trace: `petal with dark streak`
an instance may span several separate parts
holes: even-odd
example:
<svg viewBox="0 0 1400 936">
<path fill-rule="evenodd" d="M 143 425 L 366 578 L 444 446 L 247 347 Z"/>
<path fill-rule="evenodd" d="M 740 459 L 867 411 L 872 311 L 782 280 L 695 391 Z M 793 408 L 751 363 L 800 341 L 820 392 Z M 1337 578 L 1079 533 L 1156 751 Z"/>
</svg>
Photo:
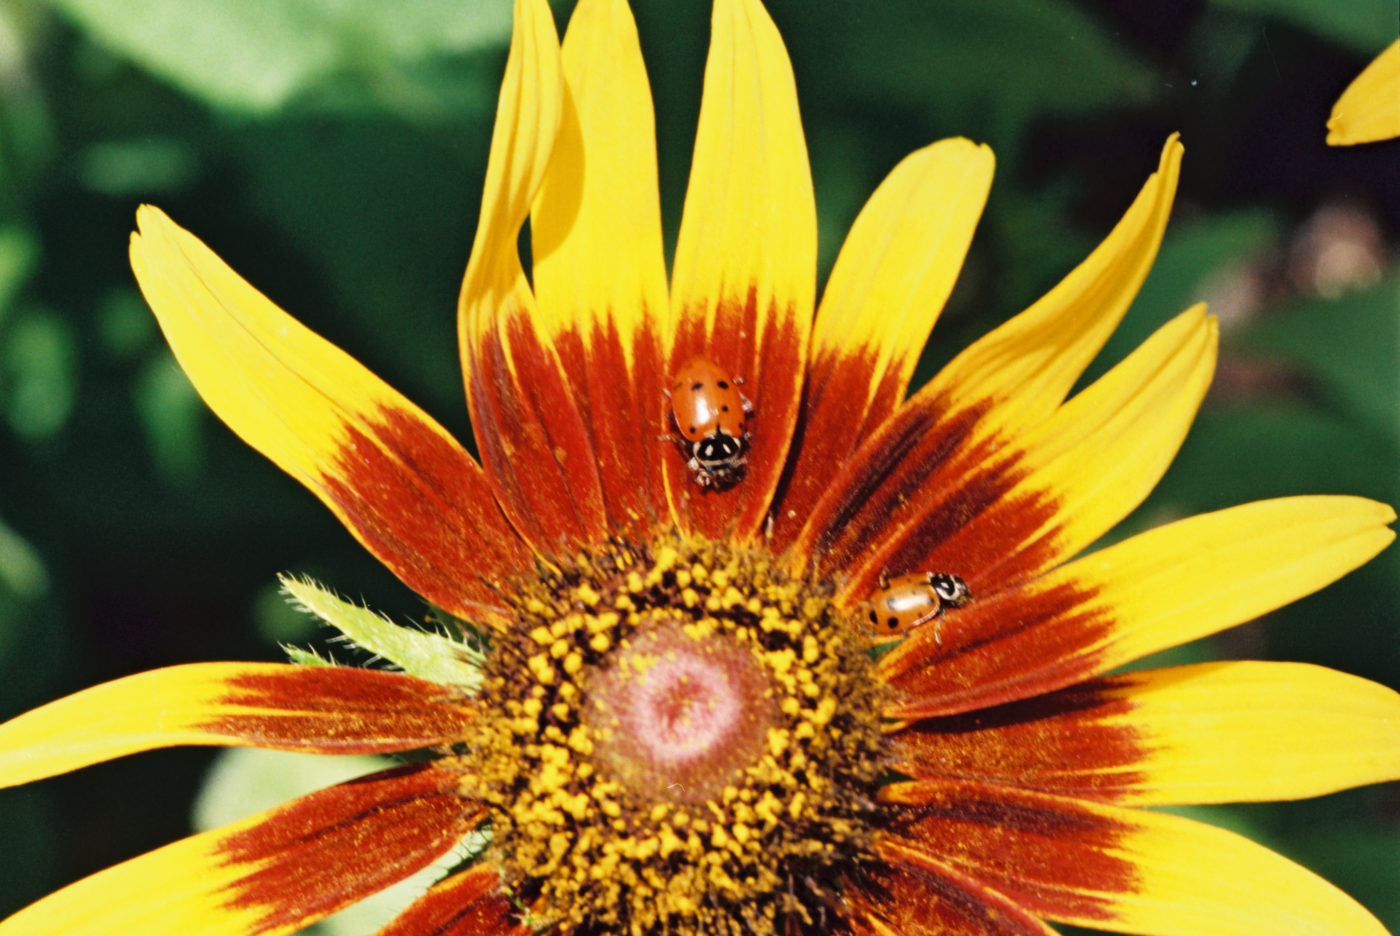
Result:
<svg viewBox="0 0 1400 936">
<path fill-rule="evenodd" d="M 706 357 L 745 382 L 742 389 L 753 403 L 746 471 L 741 481 L 726 490 L 700 487 L 692 478 L 679 447 L 671 449 L 664 463 L 667 495 L 678 524 L 715 539 L 728 535 L 738 544 L 748 543 L 761 531 L 787 455 L 799 409 L 815 295 L 817 229 L 812 185 L 791 67 L 783 43 L 766 11 L 757 0 L 716 0 L 692 170 L 675 257 L 672 296 L 675 337 L 668 354 L 671 372 L 692 357 Z"/>
<path fill-rule="evenodd" d="M 886 867 L 869 870 L 859 888 L 851 888 L 852 914 L 856 932 L 873 936 L 1057 936 L 1048 925 L 993 890 L 911 842 L 882 839 L 874 848 Z"/>
<path fill-rule="evenodd" d="M 160 669 L 101 684 L 40 707 L 0 725 L 0 787 L 21 784 L 140 751 L 179 745 L 243 746 L 326 754 L 385 753 L 432 746 L 460 739 L 475 713 L 463 696 L 446 687 L 402 674 L 343 667 L 255 663 L 202 663 Z"/>
<path fill-rule="evenodd" d="M 482 462 L 501 506 L 516 528 L 540 552 L 548 556 L 607 535 L 607 515 L 593 443 L 523 269 L 518 250 L 518 236 L 542 183 L 557 136 L 565 94 L 558 41 L 551 12 L 544 0 L 516 0 L 514 30 L 493 133 L 480 218 L 459 300 L 458 328 L 469 407 Z"/>
<path fill-rule="evenodd" d="M 897 822 L 898 833 L 1040 918 L 1149 936 L 1273 936 L 1282 932 L 1299 936 L 1385 936 L 1385 929 L 1364 908 L 1327 882 L 1298 865 L 1238 835 L 1181 817 L 1011 789 L 942 781 L 918 781 L 887 786 L 881 795 L 888 803 L 910 806 L 907 818 Z"/>
<path fill-rule="evenodd" d="M 1400 723 L 1400 694 L 1376 683 L 1321 667 L 1292 663 L 1228 662 L 1146 671 L 1088 681 L 1056 692 L 988 709 L 921 721 L 890 737 L 898 759 L 892 769 L 915 778 L 966 780 L 1131 805 L 1190 804 L 1291 799 L 1315 796 L 1369 783 L 1400 779 L 1400 735 L 1391 727 Z"/>
<path fill-rule="evenodd" d="M 564 92 L 561 122 L 548 170 L 531 215 L 533 280 L 541 326 L 547 331 L 596 453 L 608 517 L 614 531 L 644 534 L 667 515 L 661 475 L 664 423 L 657 418 L 666 380 L 662 359 L 662 335 L 668 334 L 668 297 L 661 228 L 652 101 L 634 23 L 624 0 L 583 0 L 572 13 L 562 49 Z"/>
<path fill-rule="evenodd" d="M 370 551 L 422 597 L 457 615 L 478 619 L 494 617 L 502 604 L 493 584 L 528 563 L 528 551 L 501 514 L 478 464 L 443 428 L 339 349 L 295 321 L 225 265 L 201 242 L 152 206 L 142 206 L 137 215 L 139 231 L 131 237 L 130 256 L 135 275 L 183 369 L 212 410 L 241 437 L 314 492 Z"/>
<path fill-rule="evenodd" d="M 390 923 L 377 932 L 374 936 L 527 936 L 533 931 L 515 921 L 513 903 L 500 891 L 500 870 L 493 864 L 475 866 L 438 882 Z"/>
<path fill-rule="evenodd" d="M 956 458 L 907 494 L 906 501 L 878 519 L 874 507 L 859 514 L 844 528 L 830 552 L 849 556 L 858 564 L 845 568 L 847 600 L 862 598 L 876 585 L 880 572 L 942 571 L 961 575 L 977 595 L 986 596 L 1025 581 L 1065 561 L 1113 527 L 1149 494 L 1169 465 L 1185 437 L 1211 379 L 1216 357 L 1217 325 L 1197 306 L 1167 324 L 1112 370 L 1061 407 L 1047 421 L 998 447 L 982 463 L 970 464 Z M 853 544 L 864 533 L 864 548 Z"/>
<path fill-rule="evenodd" d="M 1234 626 L 1316 591 L 1369 560 L 1394 539 L 1394 510 L 1383 504 L 1356 497 L 1318 496 L 1263 501 L 1177 521 L 1087 555 L 1025 585 L 969 603 L 946 615 L 937 640 L 929 627 L 917 629 L 878 662 L 878 673 L 906 696 L 886 707 L 886 717 L 904 719 L 959 713 L 1038 695 L 1090 678 L 1151 653 Z"/>
<path fill-rule="evenodd" d="M 322 790 L 223 828 L 187 838 L 83 879 L 27 907 L 0 923 L 0 936 L 281 936 L 298 930 L 428 866 L 475 826 L 484 812 L 460 799 L 458 773 L 411 765 Z"/>
<path fill-rule="evenodd" d="M 902 403 L 920 353 L 959 273 L 991 184 L 994 162 L 990 149 L 963 139 L 947 139 L 924 148 L 904 159 L 881 184 L 857 218 L 833 268 L 816 315 L 799 424 L 788 469 L 775 508 L 775 523 L 770 548 L 779 551 L 790 543 L 830 481 L 833 471 Z"/>
<path fill-rule="evenodd" d="M 946 478 L 986 461 L 1002 444 L 1051 417 L 1119 322 L 1153 263 L 1172 204 L 1183 149 L 1173 136 L 1164 149 L 1158 171 L 1151 176 L 1132 205 L 1104 242 L 1040 301 L 965 350 L 908 401 L 834 474 L 827 492 L 808 517 L 793 552 L 795 566 L 812 557 L 824 567 L 840 567 L 850 561 L 850 549 L 831 559 L 825 555 L 860 510 L 878 518 L 899 511 L 916 490 L 927 504 L 929 480 L 936 471 Z M 958 497 L 991 501 L 1007 489 L 1008 478 L 972 481 Z M 956 524 L 963 518 L 955 512 L 942 517 L 945 524 Z M 1048 519 L 1052 510 L 1044 505 L 1028 505 Z"/>
</svg>

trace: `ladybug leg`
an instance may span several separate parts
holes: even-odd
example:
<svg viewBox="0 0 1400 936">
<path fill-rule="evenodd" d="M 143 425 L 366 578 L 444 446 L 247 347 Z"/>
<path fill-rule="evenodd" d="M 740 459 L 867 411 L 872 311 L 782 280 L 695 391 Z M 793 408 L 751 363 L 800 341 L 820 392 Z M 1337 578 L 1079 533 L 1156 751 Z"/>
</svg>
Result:
<svg viewBox="0 0 1400 936">
<path fill-rule="evenodd" d="M 753 413 L 754 407 L 753 403 L 745 396 L 741 392 L 740 396 L 742 405 L 742 409 L 745 414 Z M 735 384 L 742 382 L 736 379 Z"/>
<path fill-rule="evenodd" d="M 940 603 L 936 609 L 920 616 L 911 625 L 910 630 L 931 623 L 933 624 L 933 632 L 937 648 L 942 648 L 942 638 L 941 634 L 942 624 L 946 608 Z"/>
<path fill-rule="evenodd" d="M 889 574 L 887 568 L 883 568 L 879 574 L 878 585 L 878 589 L 885 590 L 889 588 Z"/>
</svg>

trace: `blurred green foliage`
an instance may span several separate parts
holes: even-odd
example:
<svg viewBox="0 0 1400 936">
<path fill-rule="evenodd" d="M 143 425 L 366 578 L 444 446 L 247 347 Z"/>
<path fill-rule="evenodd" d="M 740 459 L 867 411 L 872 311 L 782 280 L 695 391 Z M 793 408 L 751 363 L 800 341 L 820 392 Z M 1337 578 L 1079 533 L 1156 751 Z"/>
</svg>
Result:
<svg viewBox="0 0 1400 936">
<path fill-rule="evenodd" d="M 355 355 L 467 440 L 452 315 L 476 215 L 511 10 L 505 0 L 386 4 L 365 0 L 0 0 L 0 667 L 0 718 L 92 683 L 159 665 L 210 659 L 279 658 L 277 642 L 321 636 L 306 618 L 286 613 L 271 591 L 278 571 L 308 574 L 403 620 L 419 605 L 309 496 L 209 416 L 166 350 L 125 265 L 135 205 L 157 202 L 281 305 Z M 1153 168 L 1165 136 L 1180 130 L 1188 149 L 1176 215 L 1154 272 L 1095 374 L 1188 304 L 1209 298 L 1223 319 L 1221 370 L 1196 427 L 1161 487 L 1118 533 L 1247 500 L 1293 493 L 1344 492 L 1400 501 L 1400 270 L 1400 143 L 1331 151 L 1321 141 L 1330 103 L 1362 65 L 1395 35 L 1394 0 L 1219 0 L 1142 5 L 1081 0 L 891 0 L 878 4 L 771 0 L 794 62 L 818 196 L 823 277 L 864 199 L 904 154 L 941 136 L 966 135 L 994 146 L 998 178 L 967 267 L 921 364 L 920 382 L 967 343 L 1027 305 L 1094 248 Z M 168 751 L 128 758 L 0 796 L 0 914 L 70 880 L 182 835 L 208 752 Z M 1400 686 L 1400 550 L 1393 549 L 1332 589 L 1172 658 L 1240 656 L 1313 660 Z M 1241 827 L 1327 875 L 1400 932 L 1400 790 L 1393 784 L 1303 803 L 1210 812 L 1213 819 Z M 708 35 L 708 5 L 686 0 L 636 10 L 657 104 L 664 220 L 675 242 Z"/>
</svg>

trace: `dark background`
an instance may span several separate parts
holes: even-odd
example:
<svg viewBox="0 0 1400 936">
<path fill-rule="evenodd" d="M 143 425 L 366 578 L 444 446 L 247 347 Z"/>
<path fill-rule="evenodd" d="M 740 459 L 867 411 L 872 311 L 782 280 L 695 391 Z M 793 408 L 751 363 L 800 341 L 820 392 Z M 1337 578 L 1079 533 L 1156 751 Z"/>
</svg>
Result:
<svg viewBox="0 0 1400 936">
<path fill-rule="evenodd" d="M 454 305 L 474 226 L 511 13 L 505 0 L 381 4 L 371 0 L 0 0 L 0 719 L 93 683 L 153 667 L 200 660 L 280 658 L 278 643 L 325 637 L 278 599 L 275 574 L 302 572 L 405 620 L 419 602 L 366 555 L 312 496 L 239 441 L 205 410 L 171 359 L 127 269 L 126 243 L 140 201 L 161 205 L 282 306 L 352 353 L 464 439 L 470 437 L 456 359 Z M 1060 0 L 886 0 L 880 3 L 774 1 L 769 5 L 793 58 L 817 190 L 823 278 L 863 200 L 903 155 L 941 136 L 965 135 L 995 148 L 997 180 L 965 271 L 929 346 L 916 385 L 970 341 L 1034 301 L 1102 239 L 1152 170 L 1167 134 L 1181 131 L 1187 152 L 1175 214 L 1155 270 L 1095 374 L 1188 304 L 1205 298 L 1222 320 L 1222 364 L 1195 428 L 1158 491 L 1117 534 L 1256 498 L 1298 493 L 1357 493 L 1397 503 L 1400 436 L 1400 141 L 1342 150 L 1323 146 L 1325 118 L 1343 87 L 1398 32 L 1394 0 L 1222 0 L 1149 4 Z M 189 806 L 214 755 L 181 749 L 145 754 L 0 794 L 0 915 L 74 879 L 189 832 Z M 1267 618 L 1172 654 L 1171 661 L 1237 657 L 1310 660 L 1400 686 L 1400 551 L 1394 548 L 1340 584 Z M 1192 811 L 1241 830 L 1328 877 L 1400 931 L 1400 788 L 1394 783 L 1293 804 Z M 707 3 L 643 1 L 636 11 L 658 111 L 662 196 L 669 247 L 678 228 L 708 34 Z"/>
</svg>

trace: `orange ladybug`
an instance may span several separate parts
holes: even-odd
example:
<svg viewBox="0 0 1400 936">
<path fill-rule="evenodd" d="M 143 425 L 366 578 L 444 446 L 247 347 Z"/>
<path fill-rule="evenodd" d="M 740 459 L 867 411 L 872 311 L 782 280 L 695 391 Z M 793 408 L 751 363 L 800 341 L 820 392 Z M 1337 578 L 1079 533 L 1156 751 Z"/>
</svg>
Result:
<svg viewBox="0 0 1400 936">
<path fill-rule="evenodd" d="M 885 643 L 899 639 L 915 628 L 934 622 L 934 640 L 941 647 L 941 621 L 948 608 L 960 608 L 972 598 L 966 582 L 959 576 L 947 573 L 912 573 L 891 579 L 887 572 L 881 572 L 878 589 L 861 608 L 860 614 L 877 636 L 877 643 Z"/>
<path fill-rule="evenodd" d="M 697 357 L 688 361 L 679 368 L 667 394 L 670 399 L 670 418 L 680 435 L 661 437 L 679 443 L 688 457 L 688 465 L 696 483 L 703 487 L 728 485 L 738 480 L 745 465 L 748 438 L 747 417 L 753 405 L 737 390 L 742 378 L 735 378 L 713 361 Z"/>
</svg>

